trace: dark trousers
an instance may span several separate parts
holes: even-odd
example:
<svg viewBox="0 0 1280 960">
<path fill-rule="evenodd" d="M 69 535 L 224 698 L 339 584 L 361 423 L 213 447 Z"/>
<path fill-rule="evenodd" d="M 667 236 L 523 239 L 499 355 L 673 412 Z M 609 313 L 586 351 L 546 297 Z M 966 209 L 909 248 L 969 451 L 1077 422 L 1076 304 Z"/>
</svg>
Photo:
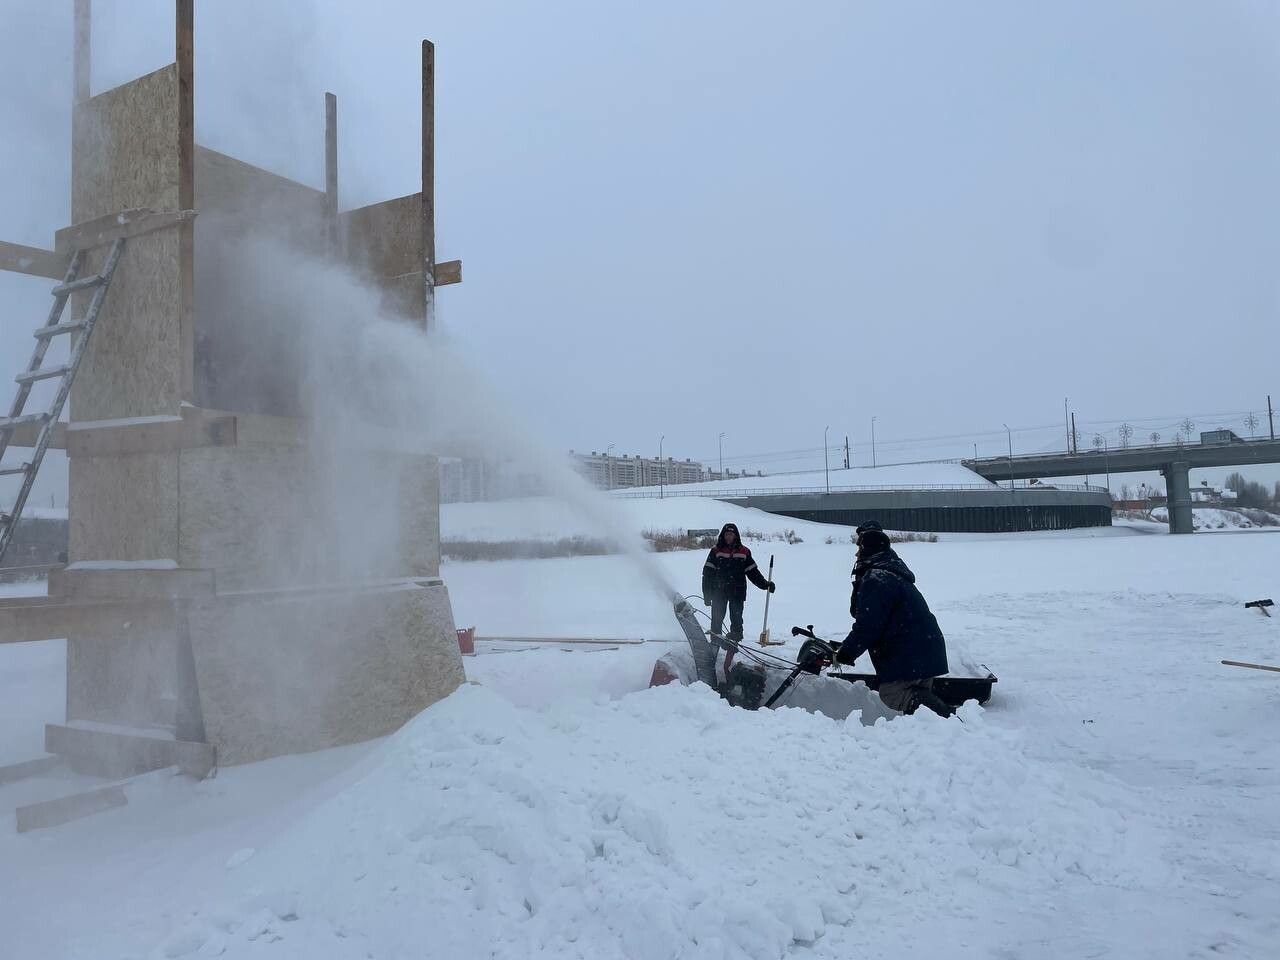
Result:
<svg viewBox="0 0 1280 960">
<path fill-rule="evenodd" d="M 712 614 L 711 633 L 739 641 L 743 639 L 743 616 L 744 600 L 729 600 L 723 597 L 714 597 L 712 601 Z M 726 610 L 728 611 L 730 619 L 730 629 L 727 635 L 722 631 Z"/>
<path fill-rule="evenodd" d="M 878 691 L 882 703 L 894 710 L 912 715 L 921 705 L 944 717 L 950 717 L 956 710 L 940 698 L 933 690 L 933 678 L 890 682 L 880 684 Z"/>
</svg>

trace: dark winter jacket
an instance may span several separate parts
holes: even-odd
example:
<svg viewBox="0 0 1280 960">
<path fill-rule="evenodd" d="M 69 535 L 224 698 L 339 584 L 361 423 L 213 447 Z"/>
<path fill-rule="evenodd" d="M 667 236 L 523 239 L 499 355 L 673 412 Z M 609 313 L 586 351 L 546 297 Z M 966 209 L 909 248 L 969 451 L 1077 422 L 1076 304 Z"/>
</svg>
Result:
<svg viewBox="0 0 1280 960">
<path fill-rule="evenodd" d="M 860 558 L 855 567 L 851 611 L 856 623 L 838 652 L 840 662 L 850 663 L 868 649 L 879 680 L 888 682 L 936 677 L 948 672 L 945 641 L 936 619 L 915 584 L 915 576 L 892 548 L 886 548 L 868 557 Z"/>
<path fill-rule="evenodd" d="M 738 535 L 737 526 L 729 522 L 722 528 L 716 546 L 711 549 L 703 568 L 702 589 L 704 600 L 711 601 L 717 599 L 743 601 L 746 597 L 746 582 L 749 578 L 755 586 L 767 590 L 771 584 L 759 571 L 749 549 L 742 544 L 739 534 L 731 548 L 726 542 L 726 531 L 731 529 Z"/>
</svg>

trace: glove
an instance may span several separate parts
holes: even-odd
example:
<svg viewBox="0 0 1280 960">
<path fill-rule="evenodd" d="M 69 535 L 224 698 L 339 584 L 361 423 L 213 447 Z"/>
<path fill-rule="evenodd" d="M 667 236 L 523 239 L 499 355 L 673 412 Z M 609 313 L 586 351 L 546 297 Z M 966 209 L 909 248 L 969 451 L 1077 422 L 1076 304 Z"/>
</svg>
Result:
<svg viewBox="0 0 1280 960">
<path fill-rule="evenodd" d="M 769 581 L 767 588 L 768 592 L 771 593 L 775 592 L 776 585 L 773 581 Z"/>
<path fill-rule="evenodd" d="M 853 643 L 853 632 L 852 629 L 835 653 L 835 659 L 837 663 L 846 664 L 852 664 L 856 661 L 857 656 L 852 654 L 854 650 Z"/>
<path fill-rule="evenodd" d="M 711 598 L 704 596 L 703 599 L 704 606 L 711 606 Z"/>
</svg>

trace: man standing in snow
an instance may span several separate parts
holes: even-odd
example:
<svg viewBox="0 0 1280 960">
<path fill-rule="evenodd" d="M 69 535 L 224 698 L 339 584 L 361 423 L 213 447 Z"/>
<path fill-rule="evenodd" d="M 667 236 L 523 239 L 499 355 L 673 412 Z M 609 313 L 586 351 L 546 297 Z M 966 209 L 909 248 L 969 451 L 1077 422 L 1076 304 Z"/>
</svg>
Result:
<svg viewBox="0 0 1280 960">
<path fill-rule="evenodd" d="M 702 588 L 704 604 L 712 607 L 711 633 L 718 637 L 723 636 L 723 622 L 727 610 L 730 617 L 730 629 L 726 639 L 740 642 L 743 638 L 743 609 L 747 592 L 745 583 L 748 579 L 759 588 L 773 593 L 776 585 L 762 575 L 752 557 L 750 550 L 741 543 L 739 532 L 735 524 L 727 522 L 721 530 L 716 544 L 709 553 L 703 569 Z"/>
<path fill-rule="evenodd" d="M 871 521 L 857 527 L 857 551 L 850 608 L 855 624 L 835 655 L 840 663 L 852 664 L 864 651 L 869 651 L 880 683 L 878 692 L 882 702 L 892 709 L 911 715 L 922 705 L 947 718 L 955 711 L 933 691 L 933 678 L 948 672 L 945 641 L 936 619 L 915 584 L 915 576 L 893 549 L 879 522 Z"/>
</svg>

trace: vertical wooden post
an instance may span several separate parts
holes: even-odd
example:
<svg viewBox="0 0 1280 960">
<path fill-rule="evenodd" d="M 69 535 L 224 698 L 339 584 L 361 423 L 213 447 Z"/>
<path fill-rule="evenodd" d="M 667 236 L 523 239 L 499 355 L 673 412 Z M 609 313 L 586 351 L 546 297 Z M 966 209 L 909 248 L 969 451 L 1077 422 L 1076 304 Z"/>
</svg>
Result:
<svg viewBox="0 0 1280 960">
<path fill-rule="evenodd" d="M 434 48 L 432 41 L 422 40 L 422 232 L 424 307 L 423 321 L 425 329 L 432 331 L 435 319 L 435 259 L 434 180 Z"/>
<path fill-rule="evenodd" d="M 326 91 L 325 98 L 325 199 L 324 212 L 328 254 L 332 258 L 337 258 L 339 254 L 338 229 L 338 165 L 337 142 L 337 106 L 336 95 Z"/>
<path fill-rule="evenodd" d="M 91 0 L 75 0 L 74 7 L 73 88 L 73 104 L 79 103 L 90 98 L 91 32 Z"/>
<path fill-rule="evenodd" d="M 175 0 L 175 55 L 178 79 L 178 102 L 177 125 L 179 173 L 178 206 L 181 211 L 195 209 L 194 179 L 194 19 L 193 0 Z M 187 221 L 179 226 L 180 298 L 179 324 L 181 396 L 185 402 L 196 404 L 194 376 L 195 365 L 194 294 L 194 223 Z"/>
</svg>

